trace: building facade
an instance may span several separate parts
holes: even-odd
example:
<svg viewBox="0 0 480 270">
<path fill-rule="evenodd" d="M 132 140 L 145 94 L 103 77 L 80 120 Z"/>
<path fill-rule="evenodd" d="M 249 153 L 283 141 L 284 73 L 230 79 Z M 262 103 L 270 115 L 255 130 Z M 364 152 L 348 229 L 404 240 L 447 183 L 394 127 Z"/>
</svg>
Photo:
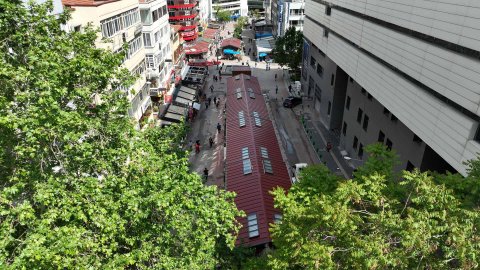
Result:
<svg viewBox="0 0 480 270">
<path fill-rule="evenodd" d="M 423 170 L 456 171 L 466 175 L 465 161 L 475 158 L 480 151 L 480 136 L 479 132 L 480 112 L 480 40 L 476 37 L 480 36 L 480 3 L 471 2 L 469 8 L 456 1 L 431 2 L 427 7 L 419 2 L 398 3 L 381 1 L 332 1 L 306 0 L 304 35 L 305 39 L 303 55 L 302 86 L 305 95 L 314 98 L 317 111 L 323 124 L 338 135 L 340 149 L 352 159 L 361 162 L 364 158 L 364 146 L 378 141 L 397 151 L 401 160 L 400 169 L 419 168 Z"/>
<path fill-rule="evenodd" d="M 288 28 L 293 27 L 299 31 L 303 31 L 304 20 L 305 4 L 304 0 L 295 0 L 291 1 L 287 1 L 283 3 L 281 7 L 282 9 L 279 13 L 277 32 L 279 36 L 283 36 Z"/>
<path fill-rule="evenodd" d="M 216 15 L 216 10 L 219 8 L 230 11 L 232 15 L 232 19 L 235 19 L 241 16 L 247 16 L 248 14 L 248 5 L 247 0 L 212 0 L 211 11 L 210 9 L 211 19 L 215 20 L 216 18 L 215 13 Z"/>
<path fill-rule="evenodd" d="M 185 41 L 188 42 L 195 41 L 198 37 L 198 29 L 199 13 L 197 9 L 198 5 L 198 0 L 168 0 L 169 22 L 174 25 L 181 25 L 180 34 Z"/>
</svg>

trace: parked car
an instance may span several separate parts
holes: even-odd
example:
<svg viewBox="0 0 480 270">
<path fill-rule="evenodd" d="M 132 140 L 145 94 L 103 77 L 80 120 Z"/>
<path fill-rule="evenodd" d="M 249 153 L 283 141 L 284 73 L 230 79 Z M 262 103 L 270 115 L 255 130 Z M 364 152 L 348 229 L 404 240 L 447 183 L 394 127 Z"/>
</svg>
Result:
<svg viewBox="0 0 480 270">
<path fill-rule="evenodd" d="M 283 106 L 287 108 L 292 108 L 302 103 L 302 99 L 298 97 L 297 97 L 290 96 L 286 98 L 283 103 Z"/>
</svg>

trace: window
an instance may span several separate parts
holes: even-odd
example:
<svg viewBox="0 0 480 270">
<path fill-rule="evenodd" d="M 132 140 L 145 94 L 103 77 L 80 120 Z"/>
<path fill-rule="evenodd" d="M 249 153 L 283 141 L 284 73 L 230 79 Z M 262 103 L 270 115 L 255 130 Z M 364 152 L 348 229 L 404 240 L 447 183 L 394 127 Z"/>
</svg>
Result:
<svg viewBox="0 0 480 270">
<path fill-rule="evenodd" d="M 113 36 L 122 30 L 128 28 L 134 24 L 140 21 L 140 17 L 139 13 L 138 8 L 136 8 L 111 17 L 107 19 L 100 21 L 100 26 L 103 38 L 108 38 Z"/>
<path fill-rule="evenodd" d="M 255 99 L 255 95 L 252 89 L 250 88 L 248 88 L 249 97 L 253 99 Z"/>
<path fill-rule="evenodd" d="M 263 162 L 264 172 L 266 173 L 273 174 L 272 166 L 270 160 L 266 159 L 264 159 Z"/>
<path fill-rule="evenodd" d="M 410 172 L 414 170 L 415 168 L 415 167 L 411 162 L 407 160 L 406 171 L 410 171 Z"/>
<path fill-rule="evenodd" d="M 422 139 L 415 134 L 414 133 L 413 140 L 413 141 L 417 143 L 421 143 L 422 141 Z"/>
<path fill-rule="evenodd" d="M 243 170 L 244 174 L 247 174 L 252 173 L 252 168 L 251 161 L 249 157 L 249 154 L 248 147 L 244 147 L 243 149 L 242 147 L 242 154 L 243 166 Z"/>
<path fill-rule="evenodd" d="M 366 95 L 367 91 L 363 88 L 361 88 L 361 93 L 362 95 Z"/>
<path fill-rule="evenodd" d="M 129 58 L 141 49 L 143 45 L 142 41 L 142 37 L 143 36 L 139 35 L 137 37 L 132 40 L 129 44 L 129 48 L 127 54 L 127 58 Z"/>
<path fill-rule="evenodd" d="M 363 149 L 363 145 L 364 144 L 360 143 L 358 152 L 358 156 L 361 160 L 363 157 L 363 152 L 364 154 Z"/>
<path fill-rule="evenodd" d="M 385 106 L 383 112 L 385 115 L 390 115 L 390 112 Z"/>
<path fill-rule="evenodd" d="M 333 73 L 331 76 L 331 84 L 333 87 L 334 84 L 335 76 Z"/>
<path fill-rule="evenodd" d="M 360 123 L 361 123 L 362 118 L 363 114 L 363 110 L 359 108 L 358 110 L 357 117 L 357 122 Z"/>
<path fill-rule="evenodd" d="M 328 104 L 327 115 L 330 115 L 331 111 L 331 103 L 329 100 Z"/>
<path fill-rule="evenodd" d="M 241 88 L 237 88 L 236 91 L 236 95 L 237 99 L 243 98 L 242 97 Z"/>
<path fill-rule="evenodd" d="M 320 87 L 317 86 L 319 85 L 315 85 L 315 95 L 318 100 L 319 103 L 321 103 L 321 99 L 322 91 Z"/>
<path fill-rule="evenodd" d="M 366 132 L 368 128 L 368 126 L 369 118 L 365 113 L 363 123 L 363 128 Z"/>
<path fill-rule="evenodd" d="M 317 66 L 316 70 L 317 74 L 321 77 L 323 77 L 323 67 L 318 63 L 317 62 Z"/>
<path fill-rule="evenodd" d="M 358 139 L 355 135 L 353 142 L 353 149 L 355 149 L 356 151 L 358 144 Z"/>
<path fill-rule="evenodd" d="M 391 121 L 392 121 L 396 123 L 398 120 L 398 118 L 393 114 L 391 114 Z"/>
<path fill-rule="evenodd" d="M 346 109 L 349 110 L 350 106 L 351 99 L 348 95 L 346 101 Z"/>
<path fill-rule="evenodd" d="M 255 124 L 256 126 L 261 127 L 261 120 L 259 115 L 258 112 L 254 111 L 253 113 Z"/>
<path fill-rule="evenodd" d="M 145 46 L 151 47 L 152 46 L 150 33 L 143 33 L 143 37 Z"/>
<path fill-rule="evenodd" d="M 313 69 L 315 69 L 316 61 L 311 55 L 310 62 L 310 64 Z"/>
<path fill-rule="evenodd" d="M 369 93 L 367 93 L 367 99 L 371 101 L 373 100 L 373 96 Z"/>
<path fill-rule="evenodd" d="M 393 145 L 392 141 L 389 141 L 391 140 L 387 138 L 386 143 L 387 149 L 390 150 L 391 150 Z"/>
<path fill-rule="evenodd" d="M 345 121 L 343 124 L 342 134 L 345 136 L 346 136 L 347 127 L 347 123 Z"/>
<path fill-rule="evenodd" d="M 377 141 L 382 143 L 383 145 L 385 138 L 385 134 L 380 130 L 379 132 L 378 139 Z"/>
<path fill-rule="evenodd" d="M 264 147 L 260 147 L 261 154 L 262 158 L 266 158 L 267 159 L 269 158 L 267 149 Z"/>
<path fill-rule="evenodd" d="M 136 76 L 140 76 L 144 73 L 145 69 L 145 60 L 143 60 L 133 69 L 132 74 Z"/>
<path fill-rule="evenodd" d="M 244 112 L 243 111 L 239 111 L 238 113 L 239 121 L 239 125 L 240 127 L 244 127 L 246 125 L 244 116 Z"/>
<path fill-rule="evenodd" d="M 328 16 L 332 15 L 331 14 L 331 7 L 330 6 L 326 6 L 325 10 L 325 14 Z"/>
<path fill-rule="evenodd" d="M 277 213 L 278 214 L 274 214 L 274 223 L 276 224 L 280 223 L 282 219 L 282 215 Z"/>
<path fill-rule="evenodd" d="M 247 220 L 247 224 L 249 236 L 249 238 L 253 238 L 254 237 L 259 236 L 259 232 L 257 219 L 257 215 L 255 213 L 251 213 L 253 214 L 248 215 Z"/>
<path fill-rule="evenodd" d="M 156 45 L 159 41 L 160 39 L 160 31 L 158 31 L 154 33 L 154 41 Z"/>
<path fill-rule="evenodd" d="M 328 29 L 325 28 L 323 34 L 324 37 L 328 38 L 328 33 L 329 33 Z"/>
</svg>

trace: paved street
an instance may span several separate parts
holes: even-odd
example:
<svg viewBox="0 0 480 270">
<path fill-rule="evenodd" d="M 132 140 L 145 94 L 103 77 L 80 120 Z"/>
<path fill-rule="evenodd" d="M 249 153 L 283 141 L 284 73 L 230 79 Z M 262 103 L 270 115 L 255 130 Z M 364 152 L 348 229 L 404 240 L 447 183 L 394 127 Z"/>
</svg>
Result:
<svg viewBox="0 0 480 270">
<path fill-rule="evenodd" d="M 268 103 L 278 135 L 280 138 L 282 150 L 291 173 L 291 166 L 297 163 L 304 163 L 313 164 L 324 163 L 335 173 L 346 176 L 351 174 L 351 169 L 342 158 L 336 147 L 334 139 L 328 131 L 323 128 L 320 122 L 314 120 L 319 118 L 315 116 L 316 112 L 313 108 L 313 100 L 304 100 L 303 104 L 291 109 L 282 107 L 283 99 L 289 96 L 288 91 L 289 80 L 287 72 L 282 70 L 275 62 L 270 64 L 271 70 L 266 70 L 266 62 L 258 62 L 256 68 L 253 56 L 243 56 L 241 61 L 222 60 L 225 66 L 230 65 L 241 65 L 241 62 L 249 62 L 252 71 L 252 75 L 258 77 L 262 88 L 262 92 L 268 96 Z M 207 185 L 213 184 L 224 187 L 224 125 L 224 118 L 223 113 L 225 101 L 226 81 L 227 76 L 223 76 L 222 81 L 214 82 L 211 76 L 219 74 L 217 68 L 213 65 L 209 70 L 209 76 L 207 80 L 207 89 L 213 84 L 214 91 L 207 90 L 207 97 L 212 98 L 212 103 L 207 110 L 204 101 L 200 111 L 192 126 L 188 139 L 194 143 L 198 139 L 201 144 L 201 150 L 198 154 L 193 150 L 190 157 L 192 171 L 195 171 L 202 176 L 206 167 L 209 173 Z M 249 38 L 253 38 L 253 31 L 244 29 L 243 38 L 247 53 L 251 47 L 254 52 L 254 43 L 249 43 Z M 227 30 L 233 35 L 233 23 L 228 23 L 221 34 L 224 38 L 228 37 Z M 332 142 L 335 146 L 328 154 L 325 150 L 326 142 Z M 220 104 L 218 108 L 213 104 L 213 98 L 220 98 Z M 300 119 L 302 114 L 305 114 L 306 127 L 305 129 Z M 217 123 L 222 124 L 222 130 L 219 134 L 216 129 Z M 209 137 L 213 138 L 215 143 L 211 149 L 209 145 Z M 278 85 L 278 95 L 274 92 Z M 277 79 L 274 78 L 277 73 Z"/>
</svg>

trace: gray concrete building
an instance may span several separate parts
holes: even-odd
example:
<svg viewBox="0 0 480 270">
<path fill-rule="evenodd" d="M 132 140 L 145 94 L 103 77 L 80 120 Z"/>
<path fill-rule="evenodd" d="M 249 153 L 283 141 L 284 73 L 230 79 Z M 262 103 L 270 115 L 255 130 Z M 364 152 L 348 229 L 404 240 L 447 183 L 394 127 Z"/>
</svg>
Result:
<svg viewBox="0 0 480 270">
<path fill-rule="evenodd" d="M 350 158 L 354 166 L 360 165 L 365 158 L 364 147 L 378 141 L 397 151 L 400 157 L 399 169 L 419 168 L 423 170 L 454 171 L 466 174 L 465 161 L 476 157 L 480 150 L 479 124 L 480 120 L 480 10 L 480 2 L 474 1 L 415 1 L 390 2 L 382 1 L 306 0 L 304 33 L 305 37 L 302 74 L 302 86 L 304 95 L 314 99 L 315 108 L 320 114 L 320 122 L 338 136 L 338 147 Z"/>
</svg>

